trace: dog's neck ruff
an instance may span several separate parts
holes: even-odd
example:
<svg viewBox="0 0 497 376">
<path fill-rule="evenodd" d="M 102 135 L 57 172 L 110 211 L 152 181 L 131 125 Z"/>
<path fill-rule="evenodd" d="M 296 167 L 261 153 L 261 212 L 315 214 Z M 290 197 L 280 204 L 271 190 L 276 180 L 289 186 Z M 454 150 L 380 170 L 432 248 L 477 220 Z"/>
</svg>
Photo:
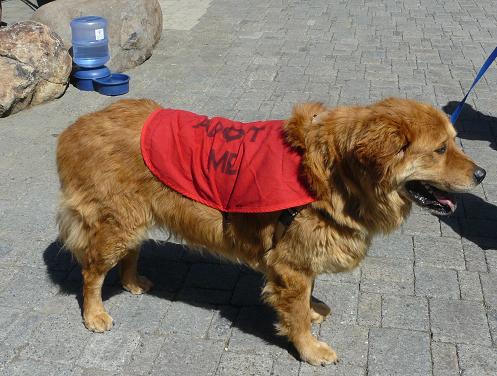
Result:
<svg viewBox="0 0 497 376">
<path fill-rule="evenodd" d="M 145 122 L 141 135 L 141 151 L 145 163 L 152 173 L 165 185 L 191 199 L 224 212 L 242 212 L 249 213 L 277 211 L 310 203 L 316 200 L 301 177 L 301 168 L 302 155 L 286 143 L 283 133 L 283 121 L 277 120 L 243 123 L 219 117 L 211 118 L 186 111 L 170 109 L 160 109 L 153 112 Z"/>
</svg>

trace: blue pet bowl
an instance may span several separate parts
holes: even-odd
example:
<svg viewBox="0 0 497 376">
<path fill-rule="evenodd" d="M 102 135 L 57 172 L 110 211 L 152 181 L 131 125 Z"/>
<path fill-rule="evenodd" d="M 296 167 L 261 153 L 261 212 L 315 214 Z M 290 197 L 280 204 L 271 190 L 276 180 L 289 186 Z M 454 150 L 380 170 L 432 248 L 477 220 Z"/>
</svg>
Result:
<svg viewBox="0 0 497 376">
<path fill-rule="evenodd" d="M 102 66 L 97 68 L 83 68 L 79 67 L 73 72 L 72 77 L 72 83 L 79 89 L 85 91 L 94 91 L 95 89 L 94 80 L 111 76 L 111 70 L 105 66 Z"/>
<path fill-rule="evenodd" d="M 125 74 L 116 73 L 102 78 L 98 78 L 94 79 L 95 90 L 101 94 L 109 96 L 115 96 L 124 94 L 128 93 L 129 89 L 129 83 L 130 77 Z"/>
</svg>

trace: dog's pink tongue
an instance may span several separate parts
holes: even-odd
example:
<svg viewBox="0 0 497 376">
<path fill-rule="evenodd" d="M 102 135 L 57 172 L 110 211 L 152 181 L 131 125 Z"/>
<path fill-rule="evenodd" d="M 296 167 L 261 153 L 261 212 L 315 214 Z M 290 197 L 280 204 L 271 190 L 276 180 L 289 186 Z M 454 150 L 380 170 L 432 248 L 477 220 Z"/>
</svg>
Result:
<svg viewBox="0 0 497 376">
<path fill-rule="evenodd" d="M 456 210 L 456 204 L 453 200 L 453 199 L 447 196 L 442 195 L 440 192 L 436 192 L 435 190 L 434 195 L 438 202 L 449 207 L 452 213 L 453 212 Z"/>
</svg>

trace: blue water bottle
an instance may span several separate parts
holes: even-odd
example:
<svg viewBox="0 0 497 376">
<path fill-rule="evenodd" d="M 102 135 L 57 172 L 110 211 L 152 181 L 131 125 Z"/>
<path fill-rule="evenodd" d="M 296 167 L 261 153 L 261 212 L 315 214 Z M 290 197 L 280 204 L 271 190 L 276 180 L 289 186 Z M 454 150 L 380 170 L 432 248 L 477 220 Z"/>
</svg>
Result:
<svg viewBox="0 0 497 376">
<path fill-rule="evenodd" d="M 70 24 L 72 33 L 73 59 L 74 63 L 83 68 L 93 68 L 103 66 L 110 58 L 109 54 L 107 30 L 107 19 L 96 16 L 84 16 L 72 20 Z"/>
</svg>

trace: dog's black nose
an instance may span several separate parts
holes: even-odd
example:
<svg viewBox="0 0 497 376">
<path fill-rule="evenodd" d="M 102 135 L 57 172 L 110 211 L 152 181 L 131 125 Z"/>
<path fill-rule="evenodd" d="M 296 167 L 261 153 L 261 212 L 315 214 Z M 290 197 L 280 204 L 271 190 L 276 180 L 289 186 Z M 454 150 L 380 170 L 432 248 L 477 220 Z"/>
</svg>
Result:
<svg viewBox="0 0 497 376">
<path fill-rule="evenodd" d="M 477 182 L 477 183 L 481 183 L 485 177 L 486 176 L 486 172 L 483 168 L 477 167 L 474 172 L 474 177 Z"/>
</svg>

